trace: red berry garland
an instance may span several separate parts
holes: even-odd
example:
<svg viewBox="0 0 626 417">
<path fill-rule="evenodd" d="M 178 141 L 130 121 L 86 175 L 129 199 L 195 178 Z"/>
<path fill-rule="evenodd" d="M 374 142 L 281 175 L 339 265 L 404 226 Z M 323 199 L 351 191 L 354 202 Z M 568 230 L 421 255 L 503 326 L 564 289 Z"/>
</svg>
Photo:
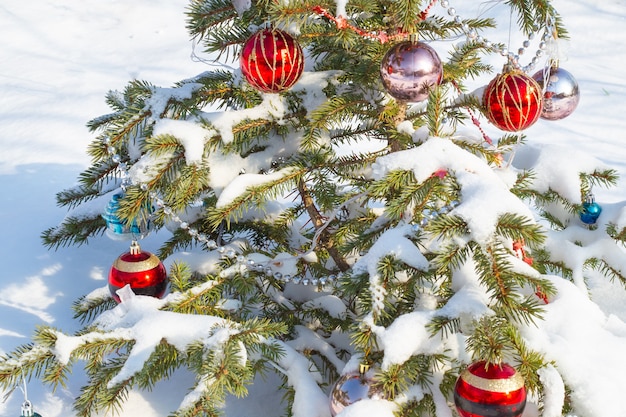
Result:
<svg viewBox="0 0 626 417">
<path fill-rule="evenodd" d="M 143 251 L 135 240 L 131 245 L 129 251 L 119 256 L 110 269 L 108 280 L 108 287 L 113 298 L 119 303 L 120 299 L 116 291 L 129 284 L 133 292 L 138 295 L 146 295 L 161 298 L 164 294 L 167 288 L 168 281 L 166 269 L 158 257 L 149 252 Z"/>
<path fill-rule="evenodd" d="M 491 417 L 495 416 L 518 417 L 522 415 L 526 402 L 526 390 L 522 376 L 511 366 L 505 363 L 487 365 L 483 360 L 471 365 L 461 373 L 456 383 L 454 391 L 454 398 L 457 409 L 461 417 Z"/>
<path fill-rule="evenodd" d="M 527 128 L 536 122 L 540 116 L 543 108 L 541 87 L 533 78 L 518 70 L 511 70 L 500 74 L 489 83 L 483 94 L 483 104 L 487 118 L 496 126 L 502 130 L 516 132 Z"/>
<path fill-rule="evenodd" d="M 262 92 L 277 93 L 289 89 L 299 80 L 304 68 L 304 55 L 301 47 L 288 33 L 277 29 L 263 29 L 250 37 L 244 44 L 240 59 L 241 70 L 246 80 L 254 87 Z"/>
</svg>

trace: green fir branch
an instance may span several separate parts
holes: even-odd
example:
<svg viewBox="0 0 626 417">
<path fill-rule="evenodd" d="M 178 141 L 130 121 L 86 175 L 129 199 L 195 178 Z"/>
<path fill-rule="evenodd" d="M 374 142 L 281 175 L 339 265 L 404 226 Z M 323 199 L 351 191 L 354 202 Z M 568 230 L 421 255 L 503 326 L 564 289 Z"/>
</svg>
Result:
<svg viewBox="0 0 626 417">
<path fill-rule="evenodd" d="M 622 271 L 622 270 L 612 265 L 604 259 L 593 257 L 588 259 L 584 263 L 584 267 L 592 269 L 599 272 L 603 276 L 607 278 L 612 282 L 616 281 L 622 284 L 622 286 L 626 287 L 626 275 Z"/>
<path fill-rule="evenodd" d="M 618 230 L 618 225 L 612 222 L 611 222 L 607 224 L 607 226 L 606 231 L 609 236 L 615 240 L 623 245 L 626 244 L 626 227 L 622 227 L 622 228 Z"/>
<path fill-rule="evenodd" d="M 361 97 L 343 94 L 345 95 L 331 97 L 324 103 L 309 113 L 310 124 L 306 129 L 301 144 L 301 149 L 305 151 L 316 149 L 320 144 L 319 139 L 323 132 L 331 131 L 334 127 L 355 120 L 356 115 L 361 114 L 369 114 L 371 110 L 369 101 Z"/>
<path fill-rule="evenodd" d="M 94 297 L 82 296 L 73 303 L 72 308 L 74 312 L 74 318 L 79 320 L 83 324 L 88 323 L 104 312 L 111 309 L 117 304 L 113 298 L 107 292 L 106 295 L 99 297 Z"/>
<path fill-rule="evenodd" d="M 546 237 L 540 225 L 534 222 L 534 220 L 514 213 L 505 213 L 499 217 L 496 226 L 496 235 L 515 240 L 522 240 L 527 246 L 531 248 L 540 246 L 544 242 Z"/>
<path fill-rule="evenodd" d="M 451 243 L 444 244 L 433 259 L 432 263 L 436 268 L 437 273 L 446 276 L 448 271 L 453 271 L 459 269 L 470 257 L 472 253 L 472 244 L 465 245 L 449 242 Z"/>
<path fill-rule="evenodd" d="M 44 246 L 54 250 L 62 247 L 87 244 L 91 237 L 103 234 L 106 228 L 106 224 L 100 215 L 94 215 L 90 216 L 72 216 L 66 217 L 61 225 L 49 228 L 42 232 L 41 236 Z"/>
<path fill-rule="evenodd" d="M 287 190 L 293 188 L 295 182 L 304 172 L 297 170 L 290 170 L 290 172 L 285 172 L 285 175 L 275 180 L 260 185 L 247 188 L 244 193 L 234 199 L 230 203 L 220 207 L 212 207 L 207 210 L 207 224 L 211 230 L 216 230 L 224 221 L 228 229 L 232 222 L 236 222 L 243 217 L 246 211 L 252 208 L 259 209 L 263 207 L 268 199 L 275 198 L 279 196 Z"/>
<path fill-rule="evenodd" d="M 619 178 L 617 171 L 613 169 L 608 169 L 604 170 L 596 170 L 591 173 L 580 173 L 581 189 L 581 200 L 584 201 L 586 196 L 590 193 L 594 185 L 602 186 L 607 187 L 615 186 Z"/>
<path fill-rule="evenodd" d="M 558 35 L 562 38 L 566 38 L 567 33 L 561 24 L 560 18 L 556 13 L 549 0 L 507 0 L 505 3 L 511 7 L 518 15 L 517 25 L 523 30 L 525 34 L 529 34 L 535 32 L 538 26 L 552 20 L 555 25 Z"/>
</svg>

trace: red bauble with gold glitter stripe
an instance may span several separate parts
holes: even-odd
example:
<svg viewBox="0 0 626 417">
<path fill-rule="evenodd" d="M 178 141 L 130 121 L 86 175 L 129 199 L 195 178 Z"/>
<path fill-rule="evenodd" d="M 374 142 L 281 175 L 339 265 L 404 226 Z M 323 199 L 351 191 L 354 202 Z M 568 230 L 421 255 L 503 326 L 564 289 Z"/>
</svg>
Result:
<svg viewBox="0 0 626 417">
<path fill-rule="evenodd" d="M 488 85 L 484 91 L 482 99 L 485 113 L 490 122 L 502 130 L 513 132 L 524 130 L 534 124 L 541 115 L 543 107 L 543 94 L 540 86 L 533 78 L 518 70 L 510 70 L 497 75 Z"/>
<path fill-rule="evenodd" d="M 299 80 L 304 68 L 304 55 L 301 47 L 289 34 L 281 30 L 272 28 L 273 29 L 264 29 L 251 36 L 244 44 L 240 58 L 241 69 L 244 77 L 255 88 L 263 92 L 277 93 L 289 89 Z"/>
<path fill-rule="evenodd" d="M 110 270 L 108 280 L 108 287 L 113 298 L 119 303 L 120 299 L 116 291 L 128 285 L 136 295 L 145 295 L 160 298 L 165 294 L 168 283 L 167 271 L 163 264 L 156 255 L 146 251 L 142 251 L 136 241 L 133 241 L 128 252 L 125 252 L 116 259 Z"/>
<path fill-rule="evenodd" d="M 526 404 L 526 390 L 523 378 L 513 367 L 505 363 L 497 364 L 487 364 L 483 360 L 471 365 L 461 373 L 455 385 L 454 394 L 455 405 L 461 417 L 518 417 L 522 415 Z"/>
</svg>

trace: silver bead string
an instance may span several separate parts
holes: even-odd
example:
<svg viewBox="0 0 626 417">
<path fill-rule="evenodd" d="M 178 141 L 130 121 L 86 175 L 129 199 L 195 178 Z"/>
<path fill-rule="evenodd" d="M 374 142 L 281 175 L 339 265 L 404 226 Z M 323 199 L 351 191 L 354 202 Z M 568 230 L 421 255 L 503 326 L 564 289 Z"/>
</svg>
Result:
<svg viewBox="0 0 626 417">
<path fill-rule="evenodd" d="M 322 233 L 341 212 L 348 205 L 365 196 L 364 193 L 356 195 L 347 200 L 328 216 L 325 223 L 317 229 L 312 240 L 311 249 L 298 255 L 294 255 L 290 258 L 274 259 L 262 262 L 258 262 L 237 252 L 234 248 L 222 245 L 190 225 L 182 218 L 154 191 L 149 191 L 149 196 L 157 207 L 161 208 L 166 216 L 189 234 L 193 239 L 202 244 L 210 251 L 215 251 L 220 254 L 221 258 L 235 260 L 238 266 L 246 271 L 256 272 L 286 283 L 317 286 L 322 289 L 328 285 L 331 285 L 344 276 L 342 272 L 318 278 L 312 277 L 295 276 L 290 274 L 284 274 L 277 270 L 281 267 L 283 262 L 289 259 L 294 260 L 303 259 L 313 253 Z M 128 167 L 126 163 L 121 162 L 121 157 L 114 148 L 104 140 L 107 145 L 107 151 L 112 161 L 116 163 L 122 180 L 120 187 L 124 192 L 129 186 L 137 185 L 144 191 L 148 191 L 147 183 L 133 184 L 128 173 Z M 412 224 L 412 231 L 417 233 L 427 226 L 429 222 L 442 214 L 447 214 L 459 204 L 456 200 L 438 210 L 423 210 L 421 221 Z"/>
<path fill-rule="evenodd" d="M 216 251 L 224 259 L 234 259 L 238 265 L 248 271 L 260 273 L 286 283 L 317 286 L 323 288 L 334 283 L 342 277 L 344 273 L 331 274 L 326 277 L 312 278 L 284 274 L 274 269 L 279 269 L 286 258 L 269 260 L 264 262 L 258 262 L 237 252 L 234 248 L 222 245 L 190 225 L 182 218 L 153 190 L 147 194 L 157 207 L 162 209 L 165 215 L 198 242 L 203 245 L 210 251 Z M 127 164 L 123 162 L 121 157 L 110 143 L 110 139 L 106 138 L 102 141 L 107 147 L 107 152 L 110 158 L 117 166 L 121 180 L 120 189 L 125 192 L 131 185 L 137 185 L 144 191 L 148 191 L 148 186 L 144 183 L 134 184 L 130 178 Z M 301 259 L 312 253 L 323 231 L 334 219 L 343 207 L 357 198 L 353 197 L 347 201 L 333 213 L 321 227 L 317 229 L 313 239 L 312 249 L 302 254 L 295 255 L 290 259 Z"/>
<path fill-rule="evenodd" d="M 479 43 L 508 59 L 508 64 L 525 72 L 531 71 L 539 62 L 546 53 L 551 42 L 555 41 L 554 30 L 554 24 L 550 21 L 546 22 L 544 32 L 535 52 L 528 65 L 524 66 L 520 66 L 520 56 L 525 55 L 536 35 L 535 33 L 530 33 L 527 38 L 522 42 L 522 46 L 518 48 L 517 53 L 511 51 L 505 46 L 499 46 L 478 34 L 475 29 L 469 27 L 457 13 L 456 9 L 450 5 L 449 0 L 441 0 L 440 3 L 443 8 L 447 10 L 448 15 L 457 23 L 462 26 L 461 28 L 468 40 Z"/>
</svg>

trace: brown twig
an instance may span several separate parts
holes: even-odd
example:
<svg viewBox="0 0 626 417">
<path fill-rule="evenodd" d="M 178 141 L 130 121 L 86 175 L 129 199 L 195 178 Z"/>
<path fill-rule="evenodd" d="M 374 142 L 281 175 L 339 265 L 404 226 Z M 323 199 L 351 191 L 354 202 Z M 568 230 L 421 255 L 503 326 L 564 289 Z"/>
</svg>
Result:
<svg viewBox="0 0 626 417">
<path fill-rule="evenodd" d="M 298 182 L 298 190 L 302 199 L 305 208 L 316 230 L 322 227 L 325 223 L 324 218 L 317 208 L 309 190 L 304 180 L 300 179 Z M 350 266 L 342 256 L 334 244 L 334 240 L 332 234 L 325 228 L 320 235 L 319 244 L 326 249 L 338 267 L 343 272 L 349 270 Z"/>
</svg>

